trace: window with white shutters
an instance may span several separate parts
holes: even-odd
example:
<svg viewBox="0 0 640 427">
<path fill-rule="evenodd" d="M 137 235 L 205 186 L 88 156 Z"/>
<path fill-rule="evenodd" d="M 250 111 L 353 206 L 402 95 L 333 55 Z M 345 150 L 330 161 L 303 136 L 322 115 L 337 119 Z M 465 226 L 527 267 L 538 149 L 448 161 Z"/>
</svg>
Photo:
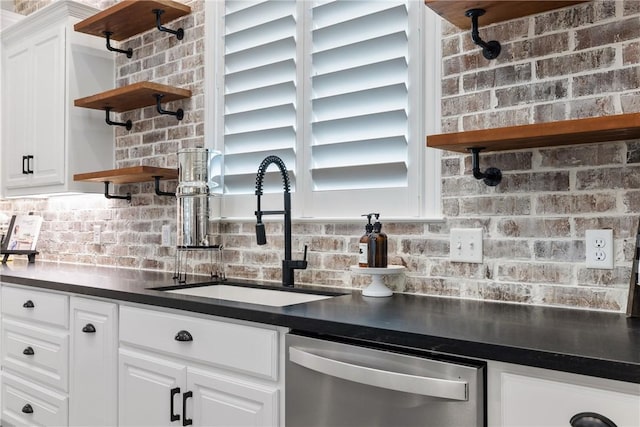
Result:
<svg viewBox="0 0 640 427">
<path fill-rule="evenodd" d="M 272 154 L 281 157 L 287 165 L 292 183 L 294 215 L 298 217 L 355 217 L 362 213 L 376 211 L 387 217 L 405 217 L 434 216 L 437 212 L 439 177 L 428 168 L 436 169 L 436 156 L 424 147 L 428 122 L 436 124 L 439 111 L 436 106 L 439 81 L 426 64 L 439 58 L 436 36 L 433 44 L 425 43 L 424 22 L 428 12 L 421 1 L 370 0 L 300 1 L 291 0 L 233 1 L 218 5 L 217 51 L 212 60 L 216 65 L 215 147 L 225 154 L 225 193 L 222 216 L 250 216 L 257 168 L 263 158 Z M 278 170 L 270 167 L 265 182 L 265 193 L 283 191 Z"/>
</svg>

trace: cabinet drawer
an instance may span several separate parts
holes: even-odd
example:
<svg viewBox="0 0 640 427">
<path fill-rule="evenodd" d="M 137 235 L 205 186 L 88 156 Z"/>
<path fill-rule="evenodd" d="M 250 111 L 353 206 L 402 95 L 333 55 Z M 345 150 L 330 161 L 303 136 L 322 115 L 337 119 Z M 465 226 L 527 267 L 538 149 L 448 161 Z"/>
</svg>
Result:
<svg viewBox="0 0 640 427">
<path fill-rule="evenodd" d="M 2 377 L 1 395 L 2 407 L 2 421 L 4 425 L 8 424 L 22 426 L 28 425 L 49 426 L 68 426 L 68 398 L 61 394 L 22 379 L 4 371 Z"/>
<path fill-rule="evenodd" d="M 606 417 L 620 427 L 629 427 L 640 426 L 640 386 L 637 387 L 637 394 L 631 394 L 600 388 L 590 387 L 574 384 L 510 373 L 503 373 L 501 378 L 502 384 L 502 425 L 512 427 L 563 427 L 569 425 L 569 420 L 575 415 L 581 413 L 597 413 Z"/>
<path fill-rule="evenodd" d="M 2 366 L 41 382 L 52 386 L 64 391 L 68 390 L 68 346 L 69 337 L 66 332 L 35 327 L 29 324 L 5 318 L 2 323 Z"/>
<path fill-rule="evenodd" d="M 278 371 L 278 331 L 239 324 L 129 307 L 120 307 L 120 338 L 121 342 L 174 354 L 182 358 L 188 358 L 232 370 L 277 381 Z M 188 341 L 177 340 L 177 334 L 182 331 L 188 332 L 192 339 Z"/>
<path fill-rule="evenodd" d="M 7 286 L 2 286 L 2 314 L 17 317 L 23 319 L 49 324 L 67 329 L 69 316 L 69 298 L 65 295 Z"/>
</svg>

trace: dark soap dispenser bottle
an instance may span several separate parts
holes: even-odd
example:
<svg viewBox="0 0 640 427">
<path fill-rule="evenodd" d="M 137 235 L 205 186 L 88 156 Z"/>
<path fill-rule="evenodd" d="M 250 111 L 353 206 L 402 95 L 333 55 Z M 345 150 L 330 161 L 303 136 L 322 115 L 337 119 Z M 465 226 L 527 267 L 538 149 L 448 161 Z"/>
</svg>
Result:
<svg viewBox="0 0 640 427">
<path fill-rule="evenodd" d="M 364 214 L 361 216 L 366 216 L 368 220 L 368 224 L 365 225 L 365 233 L 360 239 L 359 243 L 358 264 L 359 267 L 369 267 L 368 261 L 369 239 L 371 234 L 373 230 L 373 226 L 371 223 L 371 218 L 373 214 L 369 213 L 370 214 Z"/>
<path fill-rule="evenodd" d="M 381 231 L 382 225 L 379 221 L 379 213 L 375 213 L 376 221 L 373 225 L 373 230 L 369 237 L 368 264 L 369 267 L 382 268 L 387 268 L 387 236 Z"/>
</svg>

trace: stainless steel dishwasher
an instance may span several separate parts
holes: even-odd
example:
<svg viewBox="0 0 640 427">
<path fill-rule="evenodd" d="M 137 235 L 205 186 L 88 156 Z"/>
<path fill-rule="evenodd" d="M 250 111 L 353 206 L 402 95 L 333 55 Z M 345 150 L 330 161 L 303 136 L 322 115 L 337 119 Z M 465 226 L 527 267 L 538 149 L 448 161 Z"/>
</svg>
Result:
<svg viewBox="0 0 640 427">
<path fill-rule="evenodd" d="M 400 352 L 393 348 L 388 349 L 372 348 L 365 344 L 319 339 L 290 333 L 286 337 L 286 411 L 285 421 L 287 427 L 335 426 L 366 427 L 382 426 L 389 427 L 415 426 L 428 427 L 485 427 L 484 376 L 485 366 L 480 361 L 454 362 L 436 359 L 405 349 Z"/>
</svg>

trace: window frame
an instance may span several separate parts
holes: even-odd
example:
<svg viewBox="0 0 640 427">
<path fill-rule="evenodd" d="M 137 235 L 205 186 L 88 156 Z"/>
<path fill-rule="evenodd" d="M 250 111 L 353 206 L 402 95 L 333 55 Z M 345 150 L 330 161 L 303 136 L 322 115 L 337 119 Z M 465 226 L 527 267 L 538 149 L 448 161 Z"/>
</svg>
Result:
<svg viewBox="0 0 640 427">
<path fill-rule="evenodd" d="M 421 119 L 410 121 L 408 154 L 409 160 L 416 159 L 413 164 L 409 164 L 408 187 L 417 193 L 409 212 L 384 215 L 389 219 L 441 219 L 441 181 L 440 150 L 425 147 L 425 135 L 439 132 L 441 112 L 440 106 L 441 90 L 441 19 L 419 0 L 409 0 L 410 31 L 417 31 L 419 36 L 409 33 L 410 52 L 418 55 L 418 66 L 410 70 L 409 81 L 416 86 L 409 90 L 416 90 L 421 96 L 413 96 L 408 108 L 417 110 Z M 335 190 L 313 195 L 309 172 L 311 145 L 302 143 L 310 140 L 311 126 L 311 108 L 304 108 L 298 113 L 303 115 L 301 133 L 298 137 L 296 163 L 297 189 L 292 195 L 292 216 L 297 219 L 324 220 L 360 220 L 358 202 L 353 196 L 354 191 L 359 192 L 366 197 L 378 197 L 381 210 L 394 201 L 386 200 L 380 190 Z M 205 72 L 210 76 L 213 69 L 214 78 L 205 78 L 205 116 L 204 123 L 206 148 L 224 152 L 224 77 L 224 62 L 215 58 L 224 58 L 224 19 L 225 1 L 205 1 L 205 8 Z M 255 196 L 250 194 L 236 195 L 225 194 L 221 197 L 215 197 L 212 204 L 212 218 L 244 219 L 251 218 L 255 207 Z M 307 212 L 311 197 L 320 198 L 322 206 L 341 206 L 351 204 L 351 214 L 344 216 L 327 213 Z M 304 73 L 311 61 L 311 55 L 307 54 L 297 72 L 304 87 L 299 105 L 309 105 L 310 73 Z M 298 49 L 308 52 L 311 41 L 311 31 L 304 31 L 303 23 L 298 20 Z M 305 1 L 296 0 L 298 15 L 308 20 L 312 7 Z M 264 194 L 263 205 L 277 207 L 282 203 L 280 194 Z M 425 54 L 429 45 L 433 51 L 433 56 Z"/>
</svg>

